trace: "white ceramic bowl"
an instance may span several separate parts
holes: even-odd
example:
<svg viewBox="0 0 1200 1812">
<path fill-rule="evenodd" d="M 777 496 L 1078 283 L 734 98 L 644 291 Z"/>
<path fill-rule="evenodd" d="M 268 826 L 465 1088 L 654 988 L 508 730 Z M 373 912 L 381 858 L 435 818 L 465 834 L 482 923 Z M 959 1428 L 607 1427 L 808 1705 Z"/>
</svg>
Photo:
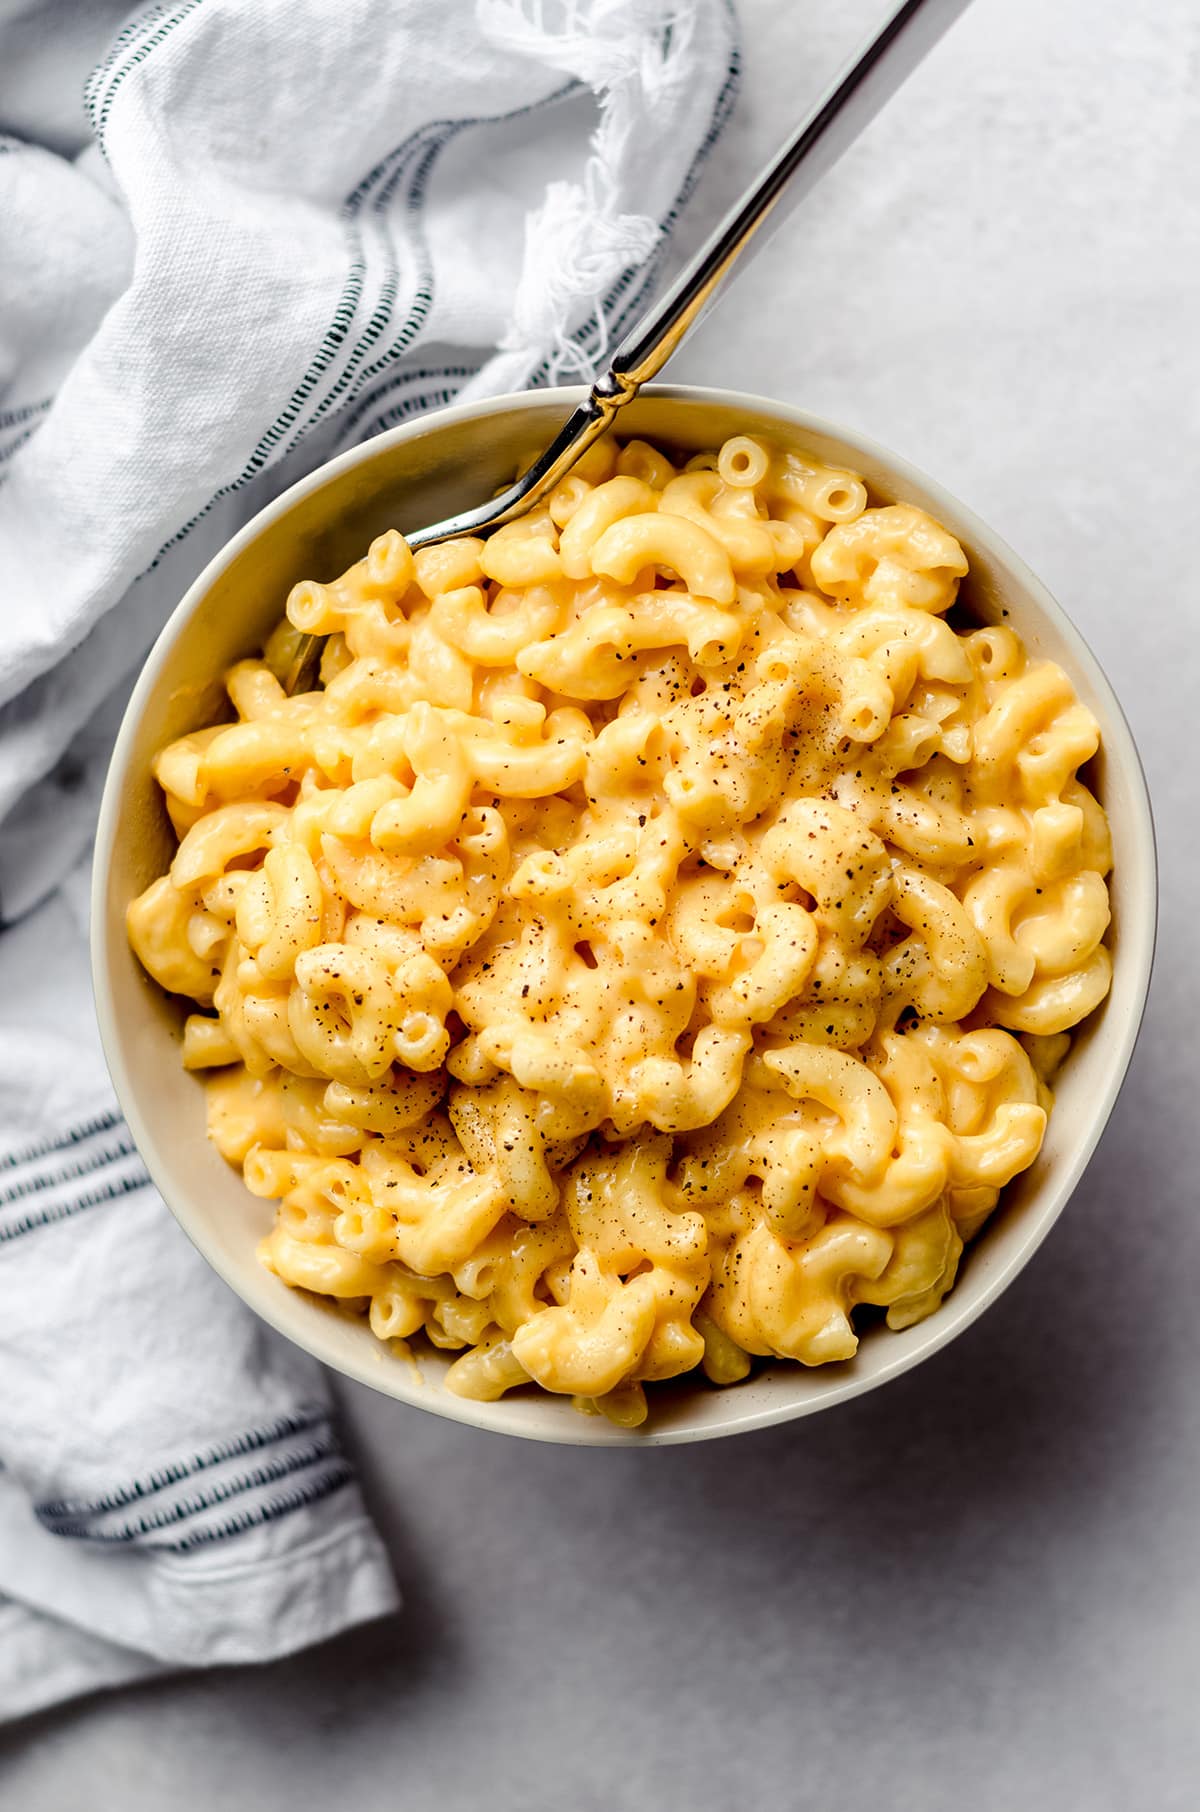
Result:
<svg viewBox="0 0 1200 1812">
<path fill-rule="evenodd" d="M 161 744 L 216 717 L 222 669 L 260 644 L 297 579 L 335 576 L 384 528 L 431 522 L 486 496 L 510 475 L 517 459 L 546 444 L 582 393 L 560 388 L 455 407 L 401 426 L 334 460 L 269 505 L 211 562 L 174 612 L 139 677 L 116 747 L 99 820 L 93 908 L 93 961 L 97 1007 L 108 1063 L 129 1125 L 159 1189 L 188 1235 L 221 1276 L 264 1319 L 331 1367 L 402 1401 L 490 1430 L 551 1441 L 610 1445 L 691 1441 L 755 1429 L 832 1406 L 897 1376 L 951 1341 L 997 1297 L 1037 1249 L 1076 1186 L 1112 1110 L 1134 1046 L 1149 981 L 1156 915 L 1156 868 L 1150 809 L 1138 755 L 1114 694 L 1083 640 L 1037 579 L 985 525 L 932 481 L 871 441 L 767 401 L 716 390 L 662 387 L 645 392 L 622 415 L 622 431 L 696 450 L 740 432 L 759 432 L 807 447 L 864 475 L 876 501 L 908 500 L 925 507 L 962 541 L 972 565 L 963 600 L 982 621 L 1005 617 L 1033 653 L 1060 661 L 1102 726 L 1095 780 L 1113 830 L 1113 984 L 1108 1000 L 1078 1038 L 1061 1077 L 1044 1148 L 966 1255 L 958 1283 L 937 1314 L 900 1334 L 872 1328 L 852 1361 L 819 1369 L 771 1365 L 737 1388 L 718 1390 L 687 1380 L 654 1390 L 649 1424 L 632 1433 L 574 1411 L 567 1400 L 529 1391 L 490 1404 L 465 1401 L 444 1390 L 442 1355 L 423 1356 L 418 1370 L 381 1347 L 361 1321 L 287 1288 L 258 1264 L 254 1247 L 271 1222 L 274 1204 L 254 1199 L 205 1138 L 203 1086 L 180 1068 L 181 1008 L 146 977 L 129 950 L 124 927 L 125 904 L 167 865 L 174 842 L 149 767 Z"/>
</svg>

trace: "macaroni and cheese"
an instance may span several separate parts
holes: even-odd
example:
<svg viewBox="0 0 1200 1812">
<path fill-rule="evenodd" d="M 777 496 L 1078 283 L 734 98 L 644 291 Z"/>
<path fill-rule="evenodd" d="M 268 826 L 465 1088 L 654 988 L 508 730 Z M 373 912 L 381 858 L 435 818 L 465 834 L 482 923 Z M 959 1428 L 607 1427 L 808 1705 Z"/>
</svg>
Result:
<svg viewBox="0 0 1200 1812">
<path fill-rule="evenodd" d="M 150 975 L 196 1004 L 183 1032 L 184 1065 L 209 1072 L 209 1133 L 255 1194 L 280 1203 L 261 1258 L 284 1282 L 356 1307 L 386 1343 L 421 1336 L 454 1354 L 448 1387 L 483 1400 L 532 1382 L 631 1425 L 646 1416 L 644 1385 L 701 1367 L 714 1384 L 736 1383 L 760 1356 L 814 1365 L 852 1357 L 857 1309 L 871 1304 L 899 1329 L 935 1311 L 1003 1187 L 1037 1157 L 1068 1034 L 1107 993 L 1109 827 L 1078 769 L 1097 751 L 1097 727 L 1059 666 L 1030 656 L 1010 629 L 951 617 L 968 561 L 955 537 L 915 506 L 873 504 L 858 476 L 742 435 L 685 461 L 640 441 L 598 443 L 541 508 L 489 536 L 412 550 L 394 529 L 335 582 L 297 584 L 263 653 L 227 673 L 232 718 L 173 741 L 154 765 L 179 842 L 169 870 L 129 906 L 129 937 Z M 326 636 L 318 689 L 290 698 L 280 684 L 302 633 Z"/>
</svg>

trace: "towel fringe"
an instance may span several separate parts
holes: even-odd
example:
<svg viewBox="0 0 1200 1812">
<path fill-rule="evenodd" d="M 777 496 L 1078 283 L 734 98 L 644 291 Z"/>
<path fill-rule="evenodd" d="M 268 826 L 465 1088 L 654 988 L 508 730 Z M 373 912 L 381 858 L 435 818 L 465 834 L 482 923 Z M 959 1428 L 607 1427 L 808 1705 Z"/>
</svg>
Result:
<svg viewBox="0 0 1200 1812">
<path fill-rule="evenodd" d="M 662 105 L 688 63 L 696 15 L 689 6 L 662 6 L 662 0 L 637 0 L 632 12 L 625 0 L 598 0 L 585 8 L 575 0 L 478 0 L 477 17 L 482 31 L 499 46 L 571 74 L 594 91 L 601 111 L 581 182 L 551 182 L 540 207 L 527 217 L 522 270 L 515 293 L 512 325 L 499 351 L 527 356 L 531 367 L 545 363 L 551 381 L 592 378 L 606 357 L 610 340 L 601 300 L 623 273 L 649 259 L 663 230 L 647 215 L 620 212 L 617 202 L 639 119 L 646 109 Z M 597 334 L 590 353 L 578 343 L 579 330 L 594 320 Z"/>
</svg>

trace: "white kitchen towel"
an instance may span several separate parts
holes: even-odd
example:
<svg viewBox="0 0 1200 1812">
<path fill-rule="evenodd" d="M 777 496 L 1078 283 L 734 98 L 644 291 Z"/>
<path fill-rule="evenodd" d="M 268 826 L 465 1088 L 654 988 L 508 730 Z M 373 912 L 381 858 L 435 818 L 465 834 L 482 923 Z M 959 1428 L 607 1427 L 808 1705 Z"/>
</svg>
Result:
<svg viewBox="0 0 1200 1812">
<path fill-rule="evenodd" d="M 90 142 L 64 156 L 61 117 L 40 145 L 27 119 L 0 143 L 0 907 L 0 945 L 0 1717 L 156 1669 L 278 1655 L 393 1605 L 396 1589 L 332 1427 L 321 1372 L 262 1328 L 203 1266 L 156 1198 L 114 1104 L 96 1049 L 76 898 L 104 763 L 123 694 L 169 608 L 209 557 L 266 499 L 326 456 L 429 406 L 590 372 L 663 275 L 667 235 L 727 114 L 737 80 L 729 0 L 272 0 L 181 0 L 142 11 L 120 30 L 86 87 Z M 0 73 L 20 86 L 19 62 L 0 6 Z M 26 5 L 17 9 L 21 54 L 38 36 Z"/>
</svg>

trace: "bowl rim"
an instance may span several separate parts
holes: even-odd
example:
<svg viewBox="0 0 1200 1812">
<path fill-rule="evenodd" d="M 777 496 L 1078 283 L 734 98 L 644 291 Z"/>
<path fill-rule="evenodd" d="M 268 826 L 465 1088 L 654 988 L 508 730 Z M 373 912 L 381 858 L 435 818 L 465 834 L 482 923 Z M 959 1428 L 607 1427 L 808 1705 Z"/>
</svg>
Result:
<svg viewBox="0 0 1200 1812">
<path fill-rule="evenodd" d="M 619 1428 L 600 1417 L 557 1417 L 543 1428 L 505 1428 L 493 1415 L 499 1405 L 460 1398 L 409 1377 L 409 1366 L 375 1367 L 330 1356 L 315 1317 L 303 1337 L 270 1302 L 250 1301 L 207 1227 L 205 1211 L 176 1190 L 123 1052 L 107 930 L 106 892 L 125 782 L 140 719 L 182 629 L 226 568 L 278 518 L 331 480 L 437 428 L 533 408 L 551 413 L 576 406 L 588 393 L 582 385 L 510 393 L 425 412 L 324 462 L 269 501 L 208 560 L 163 625 L 134 684 L 110 757 L 97 823 L 90 901 L 90 946 L 93 992 L 102 1048 L 122 1112 L 155 1186 L 192 1244 L 249 1310 L 325 1366 L 390 1398 L 463 1425 L 553 1445 L 641 1447 L 682 1444 L 746 1433 L 810 1416 L 891 1382 L 953 1342 L 1003 1293 L 1038 1250 L 1075 1192 L 1111 1116 L 1130 1066 L 1144 1016 L 1156 944 L 1159 896 L 1157 851 L 1151 802 L 1140 754 L 1117 694 L 1078 627 L 1024 560 L 969 507 L 923 470 L 866 434 L 770 398 L 718 387 L 654 383 L 640 391 L 648 399 L 756 412 L 799 434 L 835 438 L 884 468 L 900 487 L 911 484 L 935 500 L 979 544 L 1003 561 L 1030 601 L 1070 647 L 1073 665 L 1105 705 L 1105 754 L 1128 782 L 1129 839 L 1143 858 L 1131 879 L 1136 908 L 1122 927 L 1120 961 L 1134 977 L 1132 1007 L 1109 1056 L 1106 1086 L 1094 1103 L 1087 1129 L 1045 1200 L 1039 1199 L 1023 1240 L 969 1299 L 955 1292 L 920 1325 L 924 1336 L 860 1375 L 839 1371 L 819 1397 L 738 1411 L 736 1389 L 725 1390 L 729 1414 L 717 1425 L 687 1426 Z"/>
</svg>

